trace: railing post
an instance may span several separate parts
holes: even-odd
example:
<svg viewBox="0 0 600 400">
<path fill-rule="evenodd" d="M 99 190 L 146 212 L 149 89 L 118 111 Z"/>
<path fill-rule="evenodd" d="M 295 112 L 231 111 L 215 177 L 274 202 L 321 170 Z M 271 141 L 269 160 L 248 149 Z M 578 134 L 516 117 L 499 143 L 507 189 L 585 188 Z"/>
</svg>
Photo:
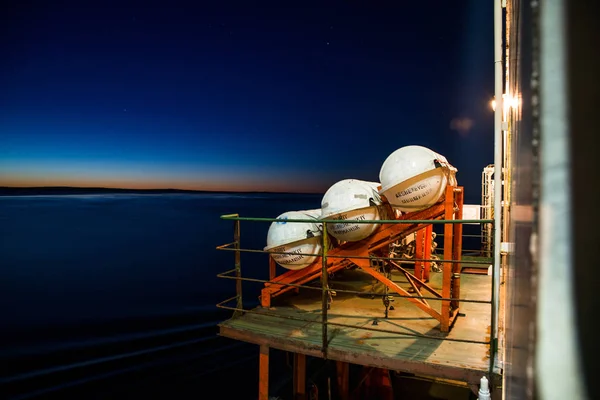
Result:
<svg viewBox="0 0 600 400">
<path fill-rule="evenodd" d="M 416 233 L 415 242 L 415 255 L 414 274 L 418 279 L 423 281 L 425 276 L 424 270 L 425 266 L 423 259 L 427 259 L 431 258 L 424 255 L 426 254 L 425 243 L 426 228 L 423 229 L 419 229 Z"/>
<path fill-rule="evenodd" d="M 497 300 L 495 286 L 497 277 L 494 269 L 492 269 L 491 278 L 491 288 L 492 286 L 491 295 L 491 314 L 490 345 L 490 352 L 489 374 L 491 377 L 494 372 L 495 358 L 497 350 L 497 344 L 496 331 L 497 327 L 496 308 L 495 304 Z M 496 252 L 494 248 L 491 253 L 492 255 L 492 262 L 495 263 Z M 493 229 L 492 238 L 494 245 L 496 244 L 495 237 L 497 231 Z"/>
<path fill-rule="evenodd" d="M 424 246 L 424 250 L 423 257 L 430 261 L 425 261 L 423 265 L 424 265 L 423 270 L 424 271 L 423 280 L 425 282 L 429 282 L 430 278 L 431 263 L 432 247 L 432 243 L 433 239 L 432 237 L 433 229 L 433 225 L 429 224 L 425 229 Z"/>
<path fill-rule="evenodd" d="M 442 285 L 442 298 L 452 298 L 451 288 L 452 282 L 453 263 L 451 262 L 453 254 L 453 225 L 448 222 L 454 220 L 454 187 L 448 185 L 445 192 L 444 207 L 445 205 L 444 218 L 445 222 L 444 227 L 444 255 Z M 445 333 L 449 332 L 451 316 L 451 302 L 443 299 L 441 307 L 441 313 L 442 318 L 440 322 L 440 330 Z"/>
<path fill-rule="evenodd" d="M 453 254 L 452 259 L 456 261 L 453 265 L 451 294 L 452 298 L 459 299 L 460 297 L 460 292 L 461 272 L 462 268 L 460 262 L 462 258 L 462 245 L 463 225 L 462 222 L 453 224 Z M 455 214 L 455 220 L 463 220 L 464 194 L 463 187 L 457 187 L 454 189 L 455 195 L 455 202 L 459 210 Z M 451 309 L 458 310 L 459 308 L 459 300 L 453 300 L 451 303 Z"/>
<path fill-rule="evenodd" d="M 322 243 L 322 271 L 321 275 L 322 277 L 321 281 L 322 285 L 322 350 L 324 359 L 327 359 L 328 333 L 328 328 L 327 324 L 328 314 L 329 294 L 328 285 L 327 256 L 328 241 L 327 224 L 323 222 Z"/>
<path fill-rule="evenodd" d="M 241 255 L 240 248 L 241 250 L 240 237 L 241 234 L 240 229 L 240 221 L 235 219 L 234 226 L 234 230 L 235 254 L 235 262 L 236 284 L 236 291 L 237 301 L 236 308 L 239 309 L 235 311 L 234 315 L 237 316 L 242 314 L 241 308 L 243 310 L 242 292 L 241 267 Z"/>
</svg>

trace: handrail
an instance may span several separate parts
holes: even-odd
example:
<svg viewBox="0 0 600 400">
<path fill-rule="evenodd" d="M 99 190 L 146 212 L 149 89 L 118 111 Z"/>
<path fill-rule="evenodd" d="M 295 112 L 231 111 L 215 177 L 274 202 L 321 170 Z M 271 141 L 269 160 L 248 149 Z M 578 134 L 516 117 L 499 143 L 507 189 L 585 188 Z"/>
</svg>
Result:
<svg viewBox="0 0 600 400">
<path fill-rule="evenodd" d="M 487 257 L 477 261 L 471 260 L 427 259 L 421 259 L 398 257 L 331 255 L 327 254 L 327 224 L 349 223 L 351 221 L 320 219 L 315 222 L 322 224 L 322 231 L 321 240 L 322 248 L 321 253 L 294 253 L 299 255 L 320 257 L 322 265 L 320 287 L 261 279 L 242 277 L 240 261 L 241 253 L 292 254 L 289 252 L 252 249 L 245 249 L 240 247 L 239 226 L 241 221 L 258 222 L 306 223 L 308 219 L 290 219 L 251 217 L 241 217 L 237 214 L 226 214 L 219 217 L 224 220 L 234 221 L 236 234 L 233 242 L 217 246 L 217 250 L 235 251 L 236 268 L 219 274 L 216 277 L 236 280 L 236 287 L 237 295 L 218 304 L 217 308 L 225 309 L 234 311 L 234 316 L 247 313 L 252 313 L 315 323 L 319 321 L 266 312 L 244 309 L 241 294 L 241 281 L 268 283 L 285 287 L 291 287 L 322 291 L 322 310 L 321 314 L 322 334 L 322 353 L 327 357 L 328 335 L 327 326 L 339 326 L 409 336 L 421 337 L 430 339 L 490 345 L 490 359 L 489 372 L 494 373 L 494 359 L 497 352 L 497 339 L 492 331 L 487 341 L 481 341 L 413 334 L 363 326 L 349 325 L 328 321 L 329 298 L 332 292 L 378 296 L 382 296 L 382 293 L 368 292 L 329 288 L 328 283 L 327 260 L 331 258 L 354 259 L 389 260 L 404 262 L 413 262 L 417 261 L 470 264 L 492 263 L 495 258 Z M 494 224 L 496 220 L 490 219 L 455 219 L 395 220 L 352 220 L 351 224 L 402 224 L 406 225 L 461 224 Z M 492 309 L 491 324 L 494 324 L 493 317 L 495 304 L 498 300 L 492 290 L 492 296 L 490 300 L 480 300 L 463 298 L 423 296 L 417 297 L 431 301 L 452 301 L 469 303 L 490 304 Z M 397 293 L 390 293 L 386 292 L 385 296 L 403 298 L 414 298 L 414 296 L 408 296 Z M 236 307 L 225 306 L 224 304 L 237 299 Z M 492 288 L 497 279 L 492 273 Z M 235 276 L 229 275 L 235 272 Z"/>
<path fill-rule="evenodd" d="M 494 223 L 494 220 L 490 219 L 470 219 L 438 220 L 399 220 L 395 219 L 393 220 L 351 220 L 351 224 L 432 224 L 465 224 L 469 223 L 473 224 Z M 241 221 L 264 222 L 284 222 L 305 223 L 313 220 L 309 219 L 284 219 L 260 217 L 241 217 L 237 214 L 226 214 L 219 217 L 224 220 Z M 326 219 L 319 219 L 315 222 L 322 223 L 331 223 L 335 224 L 350 223 L 346 220 Z"/>
</svg>

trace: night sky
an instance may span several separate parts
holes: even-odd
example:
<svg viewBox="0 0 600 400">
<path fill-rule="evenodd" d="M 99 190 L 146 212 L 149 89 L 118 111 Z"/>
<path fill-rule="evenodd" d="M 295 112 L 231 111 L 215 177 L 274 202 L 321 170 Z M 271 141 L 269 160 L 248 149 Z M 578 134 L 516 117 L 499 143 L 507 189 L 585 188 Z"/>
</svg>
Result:
<svg viewBox="0 0 600 400">
<path fill-rule="evenodd" d="M 446 156 L 459 171 L 458 180 L 476 200 L 479 195 L 481 170 L 493 161 L 493 114 L 489 106 L 493 91 L 493 14 L 491 1 L 424 1 L 314 2 L 310 2 L 44 1 L 12 0 L 0 7 L 0 186 L 94 186 L 136 188 L 174 188 L 203 190 L 321 192 L 340 179 L 353 178 L 377 181 L 382 162 L 397 148 L 412 144 L 424 145 Z"/>
</svg>

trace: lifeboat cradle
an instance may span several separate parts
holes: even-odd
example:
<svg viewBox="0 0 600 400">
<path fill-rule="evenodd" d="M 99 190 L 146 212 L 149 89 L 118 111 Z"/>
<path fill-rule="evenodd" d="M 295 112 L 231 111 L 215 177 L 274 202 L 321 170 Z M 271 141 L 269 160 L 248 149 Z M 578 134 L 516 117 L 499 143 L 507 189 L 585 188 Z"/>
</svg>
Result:
<svg viewBox="0 0 600 400">
<path fill-rule="evenodd" d="M 356 266 L 384 285 L 386 289 L 406 299 L 438 321 L 441 332 L 448 332 L 459 312 L 460 282 L 462 243 L 462 223 L 450 223 L 462 219 L 463 199 L 463 188 L 448 185 L 442 201 L 424 210 L 404 214 L 395 219 L 407 223 L 382 223 L 374 234 L 359 242 L 346 242 L 326 252 L 326 275 L 330 276 L 337 272 L 350 267 Z M 270 278 L 261 293 L 260 299 L 262 307 L 269 308 L 273 298 L 293 290 L 299 290 L 299 286 L 323 277 L 323 257 L 319 257 L 312 265 L 300 270 L 291 270 L 276 276 L 276 263 L 270 258 Z M 444 233 L 444 259 L 442 271 L 443 276 L 441 293 L 428 284 L 431 266 L 431 235 L 433 221 L 445 222 Z M 412 233 L 416 233 L 415 267 L 413 273 L 406 269 L 394 255 L 393 245 Z M 410 285 L 408 290 L 391 280 L 388 273 L 391 268 L 403 273 Z M 441 300 L 441 313 L 433 308 L 425 298 L 432 297 Z M 383 298 L 386 314 L 391 304 L 388 296 Z M 328 289 L 328 302 L 332 301 L 333 297 Z M 395 215 L 389 209 L 388 215 Z"/>
</svg>

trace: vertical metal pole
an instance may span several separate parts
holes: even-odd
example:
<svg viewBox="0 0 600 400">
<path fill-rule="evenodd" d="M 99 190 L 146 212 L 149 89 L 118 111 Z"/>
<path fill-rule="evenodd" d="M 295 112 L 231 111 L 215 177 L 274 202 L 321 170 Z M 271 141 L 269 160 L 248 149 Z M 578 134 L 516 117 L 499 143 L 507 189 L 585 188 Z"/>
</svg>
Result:
<svg viewBox="0 0 600 400">
<path fill-rule="evenodd" d="M 259 393 L 258 400 L 269 400 L 269 347 L 266 345 L 260 345 L 259 362 Z"/>
<path fill-rule="evenodd" d="M 424 278 L 424 263 L 421 259 L 429 259 L 430 257 L 425 256 L 425 240 L 426 228 L 417 231 L 415 238 L 415 259 L 416 259 L 414 267 L 414 274 L 418 279 L 423 280 Z"/>
<path fill-rule="evenodd" d="M 274 257 L 269 256 L 269 280 L 273 280 L 276 276 L 276 263 L 273 258 Z"/>
<path fill-rule="evenodd" d="M 452 297 L 451 289 L 452 281 L 453 263 L 449 261 L 443 261 L 442 294 L 443 299 Z M 452 260 L 453 254 L 453 246 L 454 242 L 453 237 L 453 225 L 446 222 L 444 225 L 444 260 Z M 446 188 L 444 204 L 445 206 L 444 217 L 445 221 L 450 221 L 454 219 L 454 191 L 452 186 L 448 185 Z M 441 313 L 440 330 L 443 332 L 449 332 L 451 313 L 450 304 L 452 303 L 448 300 L 443 300 L 441 306 Z"/>
<path fill-rule="evenodd" d="M 496 103 L 494 129 L 494 235 L 492 285 L 491 345 L 490 352 L 491 363 L 495 362 L 494 361 L 498 332 L 499 296 L 500 257 L 502 218 L 502 164 L 503 160 L 502 155 L 502 120 L 504 105 L 502 82 L 503 81 L 502 58 L 502 30 L 503 26 L 502 17 L 502 7 L 501 0 L 494 0 L 494 52 L 495 74 L 495 97 Z"/>
<path fill-rule="evenodd" d="M 293 400 L 306 400 L 306 355 L 298 353 L 294 353 L 293 370 Z"/>
<path fill-rule="evenodd" d="M 328 235 L 327 230 L 327 224 L 323 222 L 322 243 L 322 280 L 321 278 L 322 286 L 322 350 L 324 358 L 327 359 L 328 333 L 327 319 L 328 315 L 328 283 L 327 260 Z"/>
<path fill-rule="evenodd" d="M 240 237 L 241 233 L 240 228 L 240 221 L 236 220 L 234 223 L 234 238 L 236 251 L 235 252 L 235 262 L 236 284 L 236 290 L 237 302 L 236 309 L 243 309 L 242 292 L 241 267 L 241 255 L 240 248 L 241 250 Z M 243 312 L 239 311 L 235 311 L 235 315 L 239 315 Z"/>
<path fill-rule="evenodd" d="M 482 209 L 480 212 L 480 217 L 483 219 L 489 219 L 488 212 L 486 207 L 488 203 L 486 199 L 487 194 L 487 190 L 486 169 L 482 170 L 482 178 L 481 185 L 482 183 L 481 195 L 481 203 Z M 483 223 L 480 227 L 481 231 L 481 249 L 483 257 L 487 257 L 489 256 L 487 244 L 487 225 Z"/>
<path fill-rule="evenodd" d="M 504 107 L 503 118 L 504 122 L 503 143 L 503 169 L 504 177 L 503 198 L 504 202 L 503 213 L 504 224 L 502 234 L 502 242 L 509 242 L 510 215 L 512 180 L 512 167 L 511 163 L 512 145 L 512 138 L 509 121 L 509 117 L 511 113 L 510 108 L 518 108 L 518 98 L 516 93 L 510 93 L 510 68 L 509 61 L 510 23 L 506 0 L 502 0 L 502 7 L 506 12 L 504 20 L 505 25 L 503 38 L 505 42 L 503 48 L 505 49 L 504 62 L 504 91 L 510 98 L 510 104 Z M 506 265 L 507 254 L 506 253 L 501 261 L 501 265 Z M 505 275 L 504 273 L 500 282 L 504 281 Z"/>
<path fill-rule="evenodd" d="M 432 240 L 433 225 L 429 224 L 425 229 L 424 248 L 424 252 L 423 257 L 427 260 L 431 260 Z M 424 273 L 423 278 L 424 282 L 429 282 L 430 279 L 431 261 L 425 261 L 424 264 Z"/>
<path fill-rule="evenodd" d="M 349 400 L 349 363 L 346 362 L 336 361 L 337 384 L 338 390 L 338 395 L 340 400 Z"/>
<path fill-rule="evenodd" d="M 453 253 L 452 260 L 459 261 L 462 259 L 462 247 L 463 223 L 457 223 L 453 225 Z M 452 269 L 452 285 L 451 296 L 456 299 L 460 298 L 461 262 L 455 262 Z M 462 220 L 463 216 L 464 191 L 463 187 L 458 187 L 454 189 L 455 195 L 455 202 L 458 206 L 458 210 L 455 215 L 455 219 Z M 459 301 L 454 299 L 451 303 L 451 310 L 459 310 Z"/>
</svg>

